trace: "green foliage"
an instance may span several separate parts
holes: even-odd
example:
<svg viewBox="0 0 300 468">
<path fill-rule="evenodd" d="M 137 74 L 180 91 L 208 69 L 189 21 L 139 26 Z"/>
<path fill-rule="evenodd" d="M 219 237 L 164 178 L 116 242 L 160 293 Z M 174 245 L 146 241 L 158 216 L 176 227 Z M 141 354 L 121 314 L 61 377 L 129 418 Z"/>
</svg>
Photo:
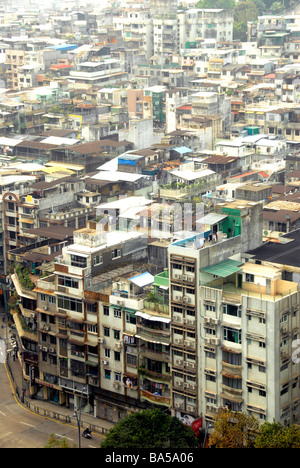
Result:
<svg viewBox="0 0 300 468">
<path fill-rule="evenodd" d="M 101 448 L 158 448 L 198 448 L 199 446 L 192 429 L 188 428 L 178 419 L 170 416 L 158 409 L 151 410 L 149 409 L 126 417 L 118 423 L 109 431 L 105 440 L 101 445 Z"/>
<path fill-rule="evenodd" d="M 254 416 L 243 413 L 238 413 L 225 409 L 220 409 L 219 413 L 214 425 L 214 429 L 209 441 L 210 445 L 216 448 L 248 448 L 253 447 L 253 444 L 259 430 L 259 425 L 258 421 Z"/>
<path fill-rule="evenodd" d="M 26 289 L 31 290 L 35 288 L 35 284 L 32 281 L 29 274 L 28 270 L 25 268 L 22 269 L 20 265 L 19 264 L 16 268 L 16 272 L 20 282 L 23 288 L 24 287 Z"/>
<path fill-rule="evenodd" d="M 215 0 L 213 8 L 220 9 L 233 9 L 235 5 L 235 1 L 233 0 Z M 210 9 L 212 8 L 212 4 L 210 0 L 199 0 L 199 1 L 196 6 L 197 8 Z"/>
<path fill-rule="evenodd" d="M 254 448 L 300 448 L 300 427 L 293 425 L 285 427 L 278 422 L 274 422 L 272 423 L 265 423 L 261 426 L 259 434 L 255 441 Z"/>
<path fill-rule="evenodd" d="M 285 8 L 284 4 L 282 2 L 278 1 L 278 2 L 273 2 L 270 8 L 270 13 L 273 14 L 279 14 L 283 12 L 284 12 Z"/>
<path fill-rule="evenodd" d="M 65 438 L 59 439 L 53 434 L 50 434 L 50 436 L 47 442 L 44 447 L 45 448 L 49 449 L 58 448 L 76 448 L 76 445 L 74 444 L 70 444 Z"/>
<path fill-rule="evenodd" d="M 154 292 L 149 292 L 149 294 L 147 296 L 146 300 L 149 302 L 154 303 L 158 303 L 159 301 L 158 297 L 157 296 Z"/>
</svg>

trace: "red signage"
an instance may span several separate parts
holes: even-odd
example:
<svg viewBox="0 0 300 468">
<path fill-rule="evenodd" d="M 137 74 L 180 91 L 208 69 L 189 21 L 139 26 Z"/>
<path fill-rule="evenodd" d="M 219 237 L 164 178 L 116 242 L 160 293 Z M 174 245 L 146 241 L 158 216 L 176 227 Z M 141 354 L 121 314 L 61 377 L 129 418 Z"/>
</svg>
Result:
<svg viewBox="0 0 300 468">
<path fill-rule="evenodd" d="M 197 437 L 199 434 L 199 432 L 202 427 L 202 418 L 200 418 L 196 420 L 192 423 L 192 429 Z"/>
</svg>

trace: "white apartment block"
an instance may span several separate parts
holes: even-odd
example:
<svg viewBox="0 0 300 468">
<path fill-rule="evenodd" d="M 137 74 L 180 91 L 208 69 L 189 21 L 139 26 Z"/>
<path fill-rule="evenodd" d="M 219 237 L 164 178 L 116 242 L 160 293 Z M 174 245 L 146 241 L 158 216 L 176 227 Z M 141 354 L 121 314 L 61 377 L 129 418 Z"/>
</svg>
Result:
<svg viewBox="0 0 300 468">
<path fill-rule="evenodd" d="M 284 268 L 269 263 L 265 265 L 236 256 L 234 261 L 231 256 L 247 249 L 250 245 L 246 239 L 238 246 L 238 239 L 247 229 L 247 207 L 259 216 L 259 204 L 238 200 L 235 205 L 223 204 L 220 211 L 206 216 L 203 220 L 203 232 L 175 242 L 168 247 L 169 261 L 171 329 L 172 408 L 176 417 L 191 419 L 203 418 L 203 425 L 212 424 L 220 407 L 227 407 L 232 410 L 255 415 L 261 422 L 277 420 L 287 424 L 299 421 L 299 363 L 292 361 L 293 341 L 298 338 L 299 322 L 299 286 L 297 282 L 285 280 Z M 234 226 L 240 225 L 242 231 L 228 232 L 227 228 L 235 218 Z M 236 217 L 240 212 L 241 218 Z"/>
<path fill-rule="evenodd" d="M 233 14 L 230 10 L 216 9 L 190 9 L 189 11 L 178 13 L 178 20 L 179 28 L 180 48 L 184 49 L 187 42 L 193 42 L 199 40 L 214 39 L 218 42 L 227 41 L 232 41 L 233 37 Z"/>
<path fill-rule="evenodd" d="M 148 9 L 131 8 L 124 8 L 119 10 L 119 15 L 113 18 L 113 24 L 115 29 L 122 31 L 122 35 L 125 42 L 129 42 L 136 45 L 140 53 L 144 53 L 147 59 L 151 58 L 153 54 L 153 31 L 152 20 L 150 12 Z"/>
</svg>

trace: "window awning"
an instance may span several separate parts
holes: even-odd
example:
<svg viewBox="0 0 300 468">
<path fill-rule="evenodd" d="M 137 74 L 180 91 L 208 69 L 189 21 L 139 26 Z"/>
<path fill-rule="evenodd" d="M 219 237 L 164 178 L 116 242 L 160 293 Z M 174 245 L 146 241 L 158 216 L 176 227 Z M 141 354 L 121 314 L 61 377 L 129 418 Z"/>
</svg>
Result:
<svg viewBox="0 0 300 468">
<path fill-rule="evenodd" d="M 154 316 L 141 312 L 136 312 L 135 316 L 139 316 L 148 320 L 155 321 L 163 322 L 166 323 L 170 323 L 171 321 L 172 320 L 164 317 Z"/>
</svg>

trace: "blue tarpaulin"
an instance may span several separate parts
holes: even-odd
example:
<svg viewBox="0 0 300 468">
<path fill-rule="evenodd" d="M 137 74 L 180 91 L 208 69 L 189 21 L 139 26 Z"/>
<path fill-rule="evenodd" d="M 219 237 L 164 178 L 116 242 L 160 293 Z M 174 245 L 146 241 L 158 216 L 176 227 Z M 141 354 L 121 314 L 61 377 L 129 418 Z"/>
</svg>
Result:
<svg viewBox="0 0 300 468">
<path fill-rule="evenodd" d="M 191 152 L 193 152 L 193 150 L 187 147 L 183 146 L 183 147 L 174 148 L 174 151 L 179 152 L 177 153 L 183 154 Z"/>
</svg>

